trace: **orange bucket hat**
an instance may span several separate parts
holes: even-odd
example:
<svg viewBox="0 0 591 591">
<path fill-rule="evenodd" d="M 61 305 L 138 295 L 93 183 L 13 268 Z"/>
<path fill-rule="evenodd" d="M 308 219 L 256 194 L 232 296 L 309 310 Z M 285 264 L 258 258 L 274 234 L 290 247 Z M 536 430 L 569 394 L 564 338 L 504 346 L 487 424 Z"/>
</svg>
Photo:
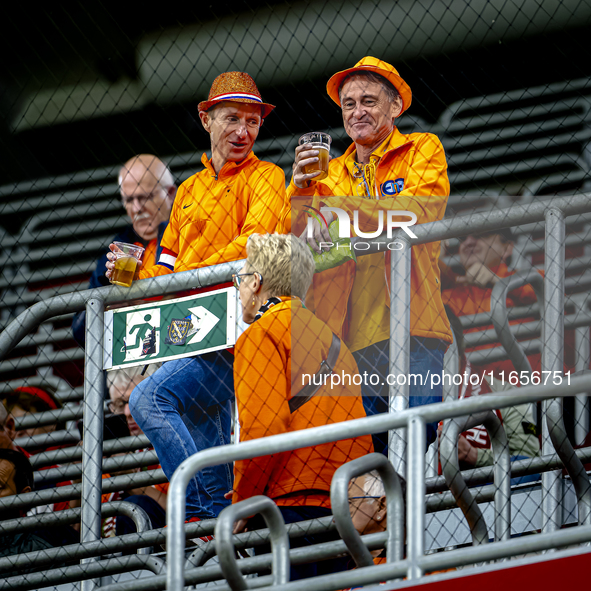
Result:
<svg viewBox="0 0 591 591">
<path fill-rule="evenodd" d="M 261 115 L 263 119 L 276 107 L 262 101 L 261 95 L 252 77 L 246 73 L 242 72 L 226 72 L 219 75 L 213 82 L 207 100 L 199 103 L 198 107 L 198 111 L 206 111 L 221 101 L 228 101 L 242 103 L 259 104 L 262 109 Z"/>
<path fill-rule="evenodd" d="M 331 99 L 340 107 L 341 105 L 339 98 L 339 88 L 345 77 L 352 73 L 365 71 L 377 74 L 385 78 L 396 88 L 402 99 L 402 109 L 401 114 L 408 109 L 412 101 L 412 93 L 410 88 L 402 78 L 394 67 L 386 62 L 370 56 L 365 56 L 354 67 L 339 72 L 333 75 L 329 80 L 327 84 L 327 92 Z"/>
</svg>

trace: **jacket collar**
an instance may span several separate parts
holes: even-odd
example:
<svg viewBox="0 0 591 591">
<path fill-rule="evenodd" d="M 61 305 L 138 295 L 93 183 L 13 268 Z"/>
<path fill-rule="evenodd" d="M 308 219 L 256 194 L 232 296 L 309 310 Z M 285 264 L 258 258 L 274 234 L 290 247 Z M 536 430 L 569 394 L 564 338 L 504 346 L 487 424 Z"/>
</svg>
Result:
<svg viewBox="0 0 591 591">
<path fill-rule="evenodd" d="M 242 171 L 247 167 L 258 160 L 252 149 L 247 156 L 242 161 L 236 162 L 230 161 L 226 162 L 220 171 L 217 175 L 211 163 L 211 159 L 208 158 L 207 153 L 203 153 L 201 161 L 212 177 L 214 177 L 218 180 L 234 176 Z"/>
<path fill-rule="evenodd" d="M 407 135 L 400 133 L 397 127 L 395 127 L 391 133 L 381 145 L 372 152 L 371 159 L 376 158 L 379 160 L 391 152 L 404 146 L 413 144 L 413 140 Z M 344 155 L 345 161 L 346 162 L 350 160 L 351 155 L 354 161 L 356 154 L 356 150 L 355 143 L 352 143 L 346 151 Z"/>
<path fill-rule="evenodd" d="M 266 312 L 271 313 L 286 309 L 290 309 L 294 312 L 298 309 L 303 307 L 303 304 L 300 298 L 296 296 L 270 296 L 260 308 L 255 316 L 253 323 L 260 319 Z"/>
</svg>

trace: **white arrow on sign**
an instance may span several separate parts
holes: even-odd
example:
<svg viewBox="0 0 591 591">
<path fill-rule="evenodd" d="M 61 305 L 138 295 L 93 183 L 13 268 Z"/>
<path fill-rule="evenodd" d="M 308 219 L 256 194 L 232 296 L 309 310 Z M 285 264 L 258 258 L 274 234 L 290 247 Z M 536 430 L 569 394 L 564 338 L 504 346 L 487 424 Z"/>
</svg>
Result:
<svg viewBox="0 0 591 591">
<path fill-rule="evenodd" d="M 188 308 L 188 310 L 191 314 L 191 321 L 193 328 L 197 329 L 197 333 L 193 337 L 187 344 L 195 344 L 201 342 L 220 320 L 218 317 L 202 306 L 192 308 Z"/>
</svg>

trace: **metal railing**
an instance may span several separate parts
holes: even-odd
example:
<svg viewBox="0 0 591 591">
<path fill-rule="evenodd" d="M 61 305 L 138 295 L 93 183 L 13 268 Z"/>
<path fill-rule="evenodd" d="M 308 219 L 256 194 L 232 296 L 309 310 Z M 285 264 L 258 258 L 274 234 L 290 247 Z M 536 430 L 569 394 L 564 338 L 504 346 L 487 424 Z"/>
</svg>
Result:
<svg viewBox="0 0 591 591">
<path fill-rule="evenodd" d="M 404 514 L 405 504 L 400 479 L 385 456 L 381 454 L 373 453 L 347 463 L 338 468 L 333 477 L 331 484 L 331 505 L 337 531 L 346 545 L 357 566 L 362 567 L 374 565 L 373 559 L 368 549 L 363 542 L 352 521 L 349 503 L 349 485 L 352 479 L 376 469 L 383 483 L 386 494 L 387 506 L 387 535 L 386 546 L 387 554 L 391 560 L 402 560 L 404 553 Z"/>
<path fill-rule="evenodd" d="M 494 457 L 495 513 L 495 519 L 494 528 L 496 541 L 509 539 L 510 535 L 511 512 L 510 495 L 510 458 L 507 438 L 501 422 L 495 413 L 492 410 L 472 416 L 449 420 L 444 422 L 439 448 L 443 475 L 448 487 L 469 524 L 473 540 L 475 544 L 487 543 L 489 538 L 488 530 L 482 514 L 461 474 L 459 465 L 457 441 L 460 434 L 468 429 L 481 424 L 485 426 L 491 440 Z"/>
<path fill-rule="evenodd" d="M 572 377 L 570 385 L 533 386 L 510 390 L 505 393 L 475 397 L 459 401 L 438 403 L 406 410 L 399 413 L 389 413 L 250 441 L 203 451 L 185 460 L 179 467 L 172 478 L 169 490 L 167 511 L 169 523 L 167 530 L 167 591 L 180 591 L 185 584 L 183 564 L 185 547 L 184 543 L 185 495 L 189 480 L 198 471 L 209 466 L 283 452 L 395 429 L 408 428 L 408 449 L 407 506 L 406 512 L 407 528 L 407 557 L 404 563 L 404 570 L 396 571 L 398 577 L 402 573 L 410 579 L 419 578 L 423 573 L 426 556 L 424 552 L 425 488 L 425 458 L 423 450 L 425 437 L 425 423 L 468 415 L 495 409 L 500 409 L 529 402 L 577 394 L 591 385 L 591 375 Z M 484 545 L 491 551 L 474 553 L 474 561 L 498 559 L 498 547 L 500 543 Z M 453 553 L 459 565 L 469 563 L 471 554 L 476 548 L 464 548 Z M 558 533 L 544 534 L 542 543 L 552 547 L 552 541 Z M 511 542 L 501 542 L 515 552 L 520 546 Z M 591 540 L 591 527 L 585 526 L 585 540 Z M 454 565 L 454 558 L 447 557 L 444 561 L 448 566 Z M 312 583 L 308 581 L 309 589 L 313 589 Z M 339 579 L 341 586 L 346 582 Z M 317 581 L 320 589 L 320 577 Z"/>
<path fill-rule="evenodd" d="M 36 303 L 18 316 L 0 335 L 0 360 L 38 324 L 52 317 L 87 309 L 87 338 L 84 407 L 85 429 L 82 450 L 82 498 L 81 523 L 82 547 L 96 543 L 100 538 L 101 490 L 113 490 L 130 482 L 129 476 L 120 476 L 101 482 L 102 455 L 103 397 L 101 374 L 103 349 L 102 344 L 104 306 L 147 297 L 170 294 L 193 287 L 201 287 L 226 282 L 242 265 L 241 261 L 175 274 L 135 283 L 129 290 L 114 286 L 61 295 Z M 305 434 L 305 446 L 353 436 L 351 429 L 362 429 L 358 435 L 389 430 L 392 461 L 397 471 L 408 478 L 408 577 L 415 578 L 421 574 L 425 563 L 422 535 L 424 528 L 425 489 L 424 458 L 416 462 L 417 451 L 424 442 L 424 422 L 481 410 L 515 405 L 527 394 L 530 400 L 591 391 L 588 378 L 572 378 L 570 386 L 544 388 L 549 393 L 540 397 L 541 388 L 522 388 L 510 400 L 490 396 L 486 401 L 468 400 L 451 408 L 447 403 L 408 411 L 408 387 L 390 388 L 390 415 L 322 428 L 323 436 L 311 430 Z M 478 213 L 412 227 L 418 239 L 410 241 L 404 234 L 395 238 L 409 246 L 527 223 L 547 221 L 546 258 L 546 306 L 543 323 L 551 326 L 555 336 L 548 337 L 544 344 L 546 367 L 556 367 L 562 351 L 561 335 L 564 286 L 564 255 L 559 256 L 564 244 L 564 216 L 591 213 L 591 198 L 587 195 L 575 195 L 484 213 Z M 391 341 L 390 374 L 408 374 L 410 327 L 410 247 L 391 257 L 392 281 L 402 288 L 391 290 Z M 209 457 L 207 451 L 186 461 L 172 479 L 169 495 L 168 562 L 167 575 L 171 589 L 182 587 L 183 563 L 184 480 L 189 472 L 198 470 Z M 576 485 L 583 520 L 589 520 L 589 484 L 577 454 L 571 454 L 552 405 L 548 403 L 549 421 L 548 430 Z M 215 464 L 249 456 L 253 448 L 265 455 L 276 440 L 268 441 L 246 443 L 232 448 L 233 455 L 221 457 L 221 449 L 216 450 Z M 42 491 L 0 501 L 0 508 L 27 506 L 61 497 L 53 491 Z M 545 506 L 545 532 L 557 529 L 558 496 L 552 505 Z M 383 251 L 387 238 L 381 237 L 372 240 L 374 252 Z M 80 496 L 80 485 L 72 485 L 66 493 Z M 553 476 L 553 481 L 544 483 L 544 491 L 555 488 L 557 479 Z M 279 439 L 277 451 L 294 449 Z M 407 440 L 412 460 L 406 475 Z M 300 434 L 290 434 L 289 445 L 301 440 Z M 82 589 L 94 589 L 94 583 L 87 580 Z M 147 472 L 140 475 L 147 481 L 155 475 Z M 548 448 L 542 452 L 548 457 L 552 449 Z"/>
</svg>

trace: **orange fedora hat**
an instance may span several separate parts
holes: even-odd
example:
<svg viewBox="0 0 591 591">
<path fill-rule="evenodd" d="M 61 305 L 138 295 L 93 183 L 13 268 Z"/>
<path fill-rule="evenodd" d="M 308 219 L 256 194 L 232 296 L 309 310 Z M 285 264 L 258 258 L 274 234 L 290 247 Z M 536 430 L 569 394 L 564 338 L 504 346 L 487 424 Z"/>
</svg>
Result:
<svg viewBox="0 0 591 591">
<path fill-rule="evenodd" d="M 396 88 L 400 95 L 402 100 L 402 109 L 401 114 L 408 109 L 412 101 L 412 93 L 410 88 L 402 78 L 394 67 L 386 62 L 370 56 L 365 56 L 354 67 L 341 71 L 333 75 L 329 80 L 327 84 L 327 92 L 330 97 L 337 105 L 341 106 L 338 91 L 341 84 L 345 77 L 352 73 L 365 71 L 374 73 L 384 77 Z"/>
<path fill-rule="evenodd" d="M 242 103 L 259 104 L 262 109 L 262 118 L 265 118 L 276 106 L 262 102 L 261 95 L 252 77 L 246 73 L 242 72 L 226 72 L 219 75 L 213 82 L 207 100 L 199 103 L 198 107 L 198 111 L 206 111 L 217 104 L 222 101 L 228 101 Z"/>
</svg>

